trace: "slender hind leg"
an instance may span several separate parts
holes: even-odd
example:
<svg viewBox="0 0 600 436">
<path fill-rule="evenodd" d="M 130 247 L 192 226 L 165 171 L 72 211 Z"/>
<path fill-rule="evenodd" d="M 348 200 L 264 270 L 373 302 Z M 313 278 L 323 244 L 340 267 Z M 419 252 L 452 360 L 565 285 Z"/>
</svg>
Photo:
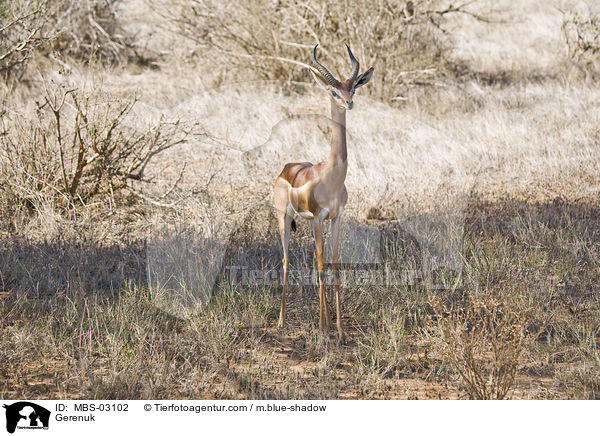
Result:
<svg viewBox="0 0 600 436">
<path fill-rule="evenodd" d="M 340 294 L 339 272 L 340 264 L 339 257 L 340 239 L 341 217 L 341 212 L 334 220 L 332 226 L 332 261 L 334 280 L 334 284 L 336 308 L 336 312 L 337 316 L 336 320 L 336 324 L 338 332 L 338 340 L 340 344 L 345 344 L 345 337 L 342 325 L 341 303 Z"/>
<path fill-rule="evenodd" d="M 324 257 L 323 222 L 320 217 L 313 219 L 313 230 L 315 241 L 318 267 L 319 289 L 320 310 L 319 311 L 319 321 L 320 329 L 324 332 L 328 331 L 331 321 L 327 304 L 324 280 L 325 280 L 324 262 L 323 255 Z"/>
</svg>

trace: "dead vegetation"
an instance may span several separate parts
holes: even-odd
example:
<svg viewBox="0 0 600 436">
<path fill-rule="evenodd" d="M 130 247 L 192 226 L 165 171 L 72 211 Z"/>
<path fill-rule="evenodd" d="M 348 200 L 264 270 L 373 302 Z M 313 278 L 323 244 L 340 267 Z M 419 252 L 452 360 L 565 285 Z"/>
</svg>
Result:
<svg viewBox="0 0 600 436">
<path fill-rule="evenodd" d="M 599 70 L 600 48 L 600 14 L 588 10 L 587 11 L 567 12 L 564 17 L 562 28 L 570 57 L 575 61 L 577 66 L 584 72 L 597 74 Z"/>
<path fill-rule="evenodd" d="M 136 102 L 134 97 L 128 102 L 111 101 L 97 92 L 89 93 L 85 91 L 47 83 L 42 97 L 37 103 L 36 113 L 38 118 L 33 122 L 23 123 L 19 116 L 3 113 L 1 118 L 2 132 L 0 143 L 0 182 L 5 208 L 15 213 L 22 210 L 38 210 L 41 205 L 50 203 L 59 209 L 86 205 L 100 198 L 108 207 L 118 207 L 126 201 L 127 195 L 143 196 L 134 184 L 151 183 L 145 172 L 148 164 L 166 150 L 183 143 L 194 129 L 178 121 L 161 120 L 147 127 L 134 125 L 131 119 L 131 112 Z M 158 197 L 146 199 L 158 204 L 177 188 L 176 183 Z"/>
<path fill-rule="evenodd" d="M 42 33 L 43 21 L 43 9 L 41 5 L 34 7 L 25 7 L 25 4 L 20 2 L 8 2 L 0 6 L 0 41 L 1 45 L 0 54 L 0 71 L 6 80 L 12 74 L 19 76 L 24 72 L 24 65 L 31 56 L 33 51 L 47 39 Z"/>
<path fill-rule="evenodd" d="M 599 398 L 600 344 L 600 253 L 598 87 L 591 80 L 598 56 L 596 15 L 538 13 L 500 1 L 501 17 L 482 1 L 459 4 L 437 1 L 350 3 L 255 0 L 222 8 L 210 1 L 176 0 L 169 9 L 155 0 L 22 2 L 0 5 L 0 67 L 5 78 L 0 119 L 0 391 L 2 398 L 473 398 Z M 280 249 L 269 202 L 273 177 L 270 172 L 279 160 L 321 159 L 328 134 L 326 123 L 318 121 L 323 95 L 312 93 L 305 69 L 310 48 L 320 42 L 326 64 L 343 74 L 348 64 L 338 48 L 348 41 L 363 67 L 376 66 L 371 95 L 358 95 L 356 108 L 349 114 L 350 202 L 347 211 L 343 274 L 351 278 L 342 294 L 349 336 L 347 347 L 318 332 L 315 286 L 301 279 L 290 292 L 289 326 L 276 330 Z M 475 69 L 472 57 L 494 52 L 498 31 L 522 30 L 501 43 L 521 53 L 500 69 Z M 136 55 L 142 24 L 168 30 L 156 63 L 147 65 Z M 315 269 L 309 229 L 299 225 L 290 264 L 301 272 Z M 549 31 L 559 44 L 532 61 L 526 50 L 546 44 Z M 131 11 L 141 3 L 153 6 L 146 23 L 132 23 Z M 180 307 L 182 301 L 201 288 L 203 297 Z M 569 52 L 568 60 L 554 59 L 561 50 Z M 388 274 L 398 274 L 399 281 L 380 280 Z M 522 28 L 544 28 L 531 36 Z M 543 64 L 535 75 L 529 63 Z M 570 66 L 586 73 L 570 76 Z M 232 281 L 232 266 L 241 274 Z"/>
<path fill-rule="evenodd" d="M 466 260 L 461 285 L 452 289 L 432 288 L 427 279 L 389 286 L 374 283 L 345 290 L 349 344 L 338 348 L 333 332 L 329 338 L 320 334 L 316 325 L 316 296 L 313 286 L 295 288 L 291 296 L 289 325 L 283 332 L 276 329 L 278 294 L 271 284 L 232 285 L 225 273 L 209 302 L 193 315 L 184 317 L 162 310 L 154 300 L 155 295 L 145 282 L 144 245 L 130 243 L 128 250 L 61 246 L 64 253 L 58 257 L 58 246 L 27 247 L 23 241 L 19 250 L 9 238 L 1 241 L 2 284 L 11 291 L 1 299 L 1 389 L 5 396 L 92 398 L 464 398 L 597 398 L 599 303 L 596 281 L 600 272 L 596 263 L 586 261 L 585 252 L 561 254 L 560 246 L 581 243 L 590 224 L 587 218 L 569 221 L 582 212 L 578 206 L 547 205 L 547 216 L 524 204 L 513 204 L 497 211 L 476 204 L 465 228 L 465 242 L 472 247 Z M 387 231 L 385 244 L 404 254 L 401 259 L 383 258 L 385 264 L 397 262 L 404 269 L 413 268 L 424 253 L 422 248 Z M 506 230 L 491 219 L 481 227 L 483 213 L 500 221 L 508 209 L 523 223 Z M 64 255 L 88 258 L 77 272 L 70 271 Z M 108 264 L 127 266 L 116 274 L 108 267 L 101 277 L 96 263 Z M 470 288 L 477 276 L 488 277 L 487 291 Z M 597 250 L 599 242 L 596 234 L 583 250 Z M 28 284 L 30 270 L 43 281 Z M 33 363 L 40 360 L 49 363 L 43 372 Z M 491 253 L 505 258 L 492 262 Z M 274 237 L 268 250 L 278 248 Z"/>
<path fill-rule="evenodd" d="M 35 52 L 44 57 L 48 57 L 68 70 L 73 62 L 91 64 L 96 62 L 114 65 L 135 60 L 135 50 L 133 46 L 133 38 L 125 32 L 119 19 L 120 0 L 46 0 L 40 1 L 18 0 L 3 3 L 0 7 L 0 39 L 2 46 L 0 53 L 0 71 L 7 79 L 11 74 L 22 79 L 25 72 L 25 65 Z"/>
<path fill-rule="evenodd" d="M 443 309 L 437 308 L 438 321 L 436 335 L 442 339 L 444 359 L 460 377 L 471 399 L 503 400 L 512 391 L 517 371 L 521 365 L 521 357 L 527 339 L 527 314 L 524 309 L 524 305 L 517 305 L 510 301 L 510 296 L 504 295 L 495 297 L 490 295 L 481 297 L 470 296 L 464 306 L 452 307 Z"/>
<path fill-rule="evenodd" d="M 85 0 L 81 1 L 69 0 L 47 0 L 45 10 L 48 16 L 46 26 L 49 30 L 47 32 L 52 35 L 51 45 L 48 49 L 57 56 L 67 61 L 74 59 L 87 63 L 101 62 L 113 65 L 127 62 L 132 60 L 134 54 L 133 37 L 125 31 L 120 20 L 120 10 L 123 0 Z"/>
<path fill-rule="evenodd" d="M 435 0 L 403 1 L 376 1 L 366 7 L 361 3 L 334 3 L 317 0 L 307 2 L 292 0 L 273 1 L 259 0 L 223 6 L 218 2 L 202 0 L 178 0 L 166 7 L 162 2 L 150 0 L 149 4 L 168 21 L 174 32 L 193 41 L 198 48 L 194 54 L 203 60 L 211 59 L 214 71 L 221 80 L 274 80 L 286 82 L 306 82 L 309 77 L 306 70 L 309 60 L 308 53 L 316 43 L 320 44 L 325 61 L 345 77 L 347 66 L 346 58 L 335 55 L 334 48 L 351 41 L 354 50 L 366 69 L 376 62 L 378 74 L 374 78 L 376 83 L 371 94 L 378 99 L 391 102 L 401 96 L 397 93 L 407 85 L 417 82 L 430 82 L 445 74 L 449 39 L 443 25 L 449 16 L 464 14 L 476 20 L 488 20 L 485 16 L 474 12 L 468 3 L 453 5 Z"/>
</svg>

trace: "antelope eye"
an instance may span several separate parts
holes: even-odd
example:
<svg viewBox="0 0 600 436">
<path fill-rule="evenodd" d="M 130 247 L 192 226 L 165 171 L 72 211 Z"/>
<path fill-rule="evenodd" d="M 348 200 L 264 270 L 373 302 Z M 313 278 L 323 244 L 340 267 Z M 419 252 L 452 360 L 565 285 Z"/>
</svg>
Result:
<svg viewBox="0 0 600 436">
<path fill-rule="evenodd" d="M 336 98 L 341 98 L 341 96 L 338 91 L 334 88 L 331 91 L 332 95 Z"/>
</svg>

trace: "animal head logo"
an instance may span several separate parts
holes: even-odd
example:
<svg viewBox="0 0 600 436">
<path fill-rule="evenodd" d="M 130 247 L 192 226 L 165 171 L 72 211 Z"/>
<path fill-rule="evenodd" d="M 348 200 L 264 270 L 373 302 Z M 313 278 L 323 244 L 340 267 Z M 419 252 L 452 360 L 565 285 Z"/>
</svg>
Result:
<svg viewBox="0 0 600 436">
<path fill-rule="evenodd" d="M 49 421 L 51 412 L 43 407 L 31 402 L 21 401 L 23 402 L 17 402 L 10 405 L 2 405 L 6 410 L 6 428 L 9 433 L 14 433 L 17 427 L 21 428 L 32 429 L 42 428 L 47 429 L 49 425 Z"/>
</svg>

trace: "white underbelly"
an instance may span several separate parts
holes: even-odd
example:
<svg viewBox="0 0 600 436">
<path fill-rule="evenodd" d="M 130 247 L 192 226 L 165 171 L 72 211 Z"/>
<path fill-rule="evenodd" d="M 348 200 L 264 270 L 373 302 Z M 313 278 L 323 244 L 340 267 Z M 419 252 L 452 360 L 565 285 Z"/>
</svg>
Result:
<svg viewBox="0 0 600 436">
<path fill-rule="evenodd" d="M 308 211 L 303 211 L 305 212 L 297 212 L 302 218 L 307 219 L 314 219 L 314 214 Z"/>
</svg>

